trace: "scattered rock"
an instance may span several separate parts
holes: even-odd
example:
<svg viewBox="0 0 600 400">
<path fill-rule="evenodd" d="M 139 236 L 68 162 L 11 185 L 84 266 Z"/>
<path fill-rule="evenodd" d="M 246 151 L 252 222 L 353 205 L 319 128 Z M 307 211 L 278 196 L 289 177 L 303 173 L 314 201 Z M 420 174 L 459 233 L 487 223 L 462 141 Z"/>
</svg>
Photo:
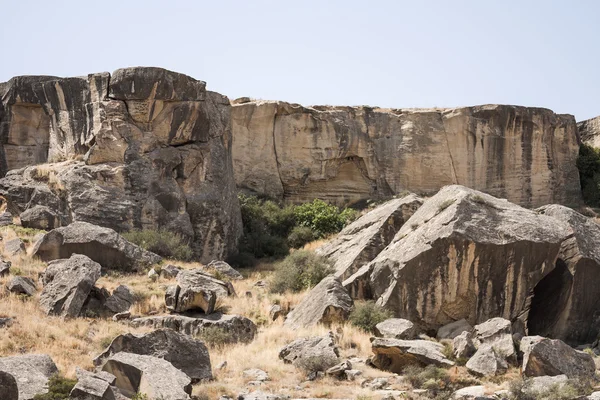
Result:
<svg viewBox="0 0 600 400">
<path fill-rule="evenodd" d="M 181 270 L 181 269 L 171 264 L 169 264 L 161 268 L 160 275 L 164 278 L 169 279 L 174 278 L 178 275 Z"/>
<path fill-rule="evenodd" d="M 270 307 L 269 311 L 269 315 L 272 321 L 274 321 L 281 317 L 285 319 L 285 313 L 282 307 L 278 304 L 275 304 Z"/>
<path fill-rule="evenodd" d="M 60 218 L 57 213 L 47 206 L 36 205 L 31 208 L 27 209 L 19 215 L 22 227 L 44 230 L 51 230 L 59 227 L 61 224 Z"/>
<path fill-rule="evenodd" d="M 351 369 L 345 371 L 346 379 L 350 381 L 354 381 L 358 377 L 361 375 L 362 375 L 362 371 L 353 369 Z"/>
<path fill-rule="evenodd" d="M 115 394 L 113 386 L 116 381 L 116 377 L 108 372 L 102 371 L 98 373 L 93 373 L 77 368 L 76 373 L 78 381 L 70 393 L 70 399 L 77 400 L 115 400 Z"/>
<path fill-rule="evenodd" d="M 456 391 L 452 394 L 451 399 L 454 400 L 477 400 L 494 399 L 491 397 L 487 397 L 485 394 L 485 386 L 479 385 L 481 386 L 472 386 L 463 388 Z"/>
<path fill-rule="evenodd" d="M 179 313 L 189 311 L 200 310 L 207 314 L 213 313 L 215 306 L 218 297 L 225 297 L 235 294 L 232 286 L 209 275 L 199 269 L 181 271 L 176 278 L 178 284 L 169 287 L 165 295 L 165 302 L 167 309 L 171 312 Z"/>
<path fill-rule="evenodd" d="M 380 390 L 385 389 L 390 386 L 390 382 L 388 378 L 382 377 L 378 377 L 380 378 L 374 378 L 370 380 L 366 380 L 361 383 L 361 387 L 366 388 L 368 388 L 372 390 Z"/>
<path fill-rule="evenodd" d="M 517 353 L 514 344 L 512 334 L 512 326 L 510 321 L 502 318 L 493 318 L 485 322 L 474 327 L 475 341 L 476 348 L 482 345 L 488 345 L 493 347 L 497 355 L 502 357 L 510 363 L 516 363 Z"/>
<path fill-rule="evenodd" d="M 34 296 L 36 293 L 36 288 L 35 283 L 32 279 L 28 277 L 17 276 L 12 278 L 7 285 L 7 289 L 12 293 L 24 295 L 29 296 Z"/>
<path fill-rule="evenodd" d="M 4 252 L 10 256 L 14 256 L 25 252 L 25 245 L 23 241 L 19 238 L 15 238 L 4 242 Z"/>
<path fill-rule="evenodd" d="M 468 332 L 472 332 L 474 328 L 464 319 L 452 322 L 443 326 L 438 329 L 436 338 L 438 340 L 449 339 L 453 339 L 461 334 L 466 331 Z"/>
<path fill-rule="evenodd" d="M 0 213 L 0 227 L 3 226 L 7 226 L 12 224 L 13 222 L 13 217 L 11 213 L 7 211 L 3 211 L 5 212 Z"/>
<path fill-rule="evenodd" d="M 130 311 L 127 311 L 119 313 L 116 314 L 112 317 L 113 321 L 117 322 L 120 321 L 131 319 L 131 313 Z"/>
<path fill-rule="evenodd" d="M 48 267 L 45 271 L 42 278 L 44 286 L 40 298 L 40 307 L 46 314 L 51 315 L 74 317 L 79 316 L 87 299 L 95 283 L 100 276 L 101 266 L 86 256 L 78 254 L 74 254 L 68 259 L 61 259 L 52 261 L 48 263 Z"/>
<path fill-rule="evenodd" d="M 478 376 L 495 376 L 504 373 L 508 369 L 508 365 L 504 356 L 497 351 L 495 347 L 486 344 L 484 345 L 480 345 L 476 352 L 469 360 L 466 364 L 467 370 L 471 373 Z"/>
<path fill-rule="evenodd" d="M 2 277 L 8 275 L 10 272 L 11 263 L 10 261 L 0 260 L 0 277 Z"/>
<path fill-rule="evenodd" d="M 339 351 L 334 341 L 333 333 L 330 332 L 327 336 L 300 338 L 295 340 L 284 347 L 279 354 L 279 358 L 286 363 L 290 363 L 297 367 L 305 370 L 308 372 L 325 371 L 330 368 L 339 363 Z"/>
<path fill-rule="evenodd" d="M 124 352 L 119 352 L 110 357 L 103 367 L 103 371 L 113 374 L 116 378 L 116 387 L 125 395 L 130 397 L 138 393 L 147 395 L 150 399 L 175 400 L 189 400 L 192 392 L 192 386 L 190 378 L 184 373 L 176 368 L 169 362 L 161 358 Z"/>
<path fill-rule="evenodd" d="M 73 254 L 82 254 L 97 262 L 106 270 L 126 270 L 138 269 L 155 264 L 161 261 L 161 257 L 127 241 L 114 230 L 98 226 L 85 222 L 74 222 L 67 226 L 54 229 L 47 233 L 34 247 L 33 254 L 45 261 L 68 258 Z"/>
<path fill-rule="evenodd" d="M 150 280 L 155 281 L 158 279 L 159 275 L 153 267 L 148 273 L 147 275 Z"/>
<path fill-rule="evenodd" d="M 202 314 L 190 315 L 173 315 L 145 317 L 133 319 L 130 324 L 135 327 L 144 326 L 156 329 L 163 328 L 169 328 L 181 333 L 194 336 L 201 336 L 204 331 L 208 328 L 217 328 L 222 330 L 231 343 L 247 343 L 253 340 L 257 332 L 257 327 L 251 320 L 245 317 L 236 315 L 227 315 L 218 313 L 207 315 Z"/>
<path fill-rule="evenodd" d="M 334 322 L 346 321 L 354 303 L 338 279 L 332 276 L 328 276 L 315 286 L 287 316 L 285 321 L 285 325 L 296 327 L 309 327 L 318 324 L 330 324 Z"/>
<path fill-rule="evenodd" d="M 289 400 L 290 396 L 271 394 L 265 393 L 259 390 L 249 393 L 243 393 L 238 395 L 237 400 Z"/>
<path fill-rule="evenodd" d="M 346 227 L 330 242 L 317 249 L 317 253 L 332 260 L 336 269 L 336 276 L 343 280 L 347 279 L 352 275 L 362 266 L 373 260 L 392 240 L 397 232 L 422 204 L 424 200 L 414 194 L 410 194 L 401 198 L 388 201 L 365 214 Z"/>
<path fill-rule="evenodd" d="M 209 272 L 212 270 L 230 279 L 237 280 L 243 279 L 243 275 L 233 268 L 227 263 L 225 261 L 221 261 L 213 260 L 205 267 Z"/>
<path fill-rule="evenodd" d="M 134 302 L 134 294 L 132 290 L 128 287 L 124 285 L 119 285 L 107 299 L 105 303 L 105 307 L 109 309 L 113 313 L 120 313 L 128 311 Z"/>
<path fill-rule="evenodd" d="M 0 357 L 0 372 L 11 375 L 15 380 L 18 386 L 19 400 L 32 400 L 36 394 L 43 394 L 48 392 L 47 384 L 50 377 L 58 373 L 58 369 L 52 360 L 48 355 L 29 354 L 7 357 Z M 10 380 L 8 377 L 4 379 Z"/>
<path fill-rule="evenodd" d="M 375 336 L 386 338 L 391 338 L 409 340 L 415 339 L 417 332 L 416 328 L 413 323 L 407 320 L 398 318 L 390 318 L 380 323 L 375 326 Z"/>
<path fill-rule="evenodd" d="M 94 364 L 99 367 L 109 358 L 115 354 L 121 352 L 152 356 L 165 359 L 192 379 L 193 382 L 212 379 L 211 363 L 207 348 L 202 341 L 194 339 L 188 335 L 182 334 L 170 329 L 159 329 L 152 332 L 139 336 L 127 333 L 116 337 L 104 352 L 94 359 Z"/>
<path fill-rule="evenodd" d="M 595 365 L 593 357 L 587 353 L 575 350 L 563 342 L 557 339 L 554 340 L 541 337 L 523 337 L 520 348 L 523 353 L 523 358 L 522 371 L 524 376 L 531 377 L 549 375 L 547 376 L 565 375 L 569 378 L 593 379 L 595 373 Z"/>
<path fill-rule="evenodd" d="M 442 367 L 449 367 L 455 364 L 443 355 L 444 346 L 438 343 L 427 340 L 405 340 L 386 338 L 374 338 L 371 343 L 373 353 L 376 355 L 371 359 L 371 363 L 377 368 L 397 373 L 400 373 L 406 366 L 413 365 L 419 366 L 434 365 Z"/>
<path fill-rule="evenodd" d="M 350 370 L 352 370 L 352 365 L 349 361 L 345 361 L 343 362 L 338 364 L 326 370 L 325 373 L 326 375 L 334 377 L 338 379 L 341 379 L 346 378 L 346 372 Z"/>
<path fill-rule="evenodd" d="M 476 347 L 474 343 L 474 333 L 467 331 L 463 331 L 460 335 L 456 336 L 453 340 L 454 355 L 456 359 L 462 359 L 464 360 L 470 358 L 477 351 Z"/>
<path fill-rule="evenodd" d="M 264 371 L 260 369 L 252 368 L 254 369 L 248 369 L 243 371 L 243 374 L 245 378 L 249 378 L 254 381 L 257 381 L 262 382 L 270 380 L 269 375 Z"/>
<path fill-rule="evenodd" d="M 224 361 L 220 363 L 217 367 L 218 370 L 224 370 L 227 366 L 227 361 Z"/>
<path fill-rule="evenodd" d="M 542 393 L 546 391 L 550 388 L 555 385 L 562 387 L 568 382 L 569 378 L 565 375 L 558 375 L 554 376 L 541 376 L 530 378 L 525 380 L 523 386 L 521 389 L 522 393 L 533 395 Z"/>
<path fill-rule="evenodd" d="M 0 328 L 7 328 L 9 327 L 13 324 L 14 320 L 13 318 L 7 317 L 0 317 Z"/>
</svg>

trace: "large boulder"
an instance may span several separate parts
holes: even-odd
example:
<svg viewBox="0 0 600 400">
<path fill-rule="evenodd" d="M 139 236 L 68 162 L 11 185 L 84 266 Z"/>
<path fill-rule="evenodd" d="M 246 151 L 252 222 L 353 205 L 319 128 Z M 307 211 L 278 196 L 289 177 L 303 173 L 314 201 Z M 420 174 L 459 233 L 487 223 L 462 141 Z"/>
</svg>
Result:
<svg viewBox="0 0 600 400">
<path fill-rule="evenodd" d="M 36 205 L 21 213 L 19 217 L 23 227 L 44 230 L 51 230 L 60 226 L 61 224 L 59 216 L 49 207 L 40 205 Z"/>
<path fill-rule="evenodd" d="M 112 229 L 98 226 L 85 222 L 75 222 L 67 226 L 57 228 L 45 234 L 35 245 L 33 254 L 44 261 L 48 261 L 70 257 L 73 254 L 83 254 L 100 264 L 104 270 L 128 270 L 140 268 L 160 262 L 161 257 L 138 246 L 129 242 Z"/>
<path fill-rule="evenodd" d="M 558 220 L 463 186 L 447 186 L 425 202 L 401 229 L 390 244 L 370 263 L 361 268 L 355 275 L 344 282 L 344 286 L 357 287 L 356 279 L 369 287 L 369 291 L 380 305 L 393 311 L 396 317 L 408 319 L 425 330 L 434 330 L 453 321 L 465 319 L 472 324 L 500 316 L 512 321 L 526 318 L 530 293 L 548 272 L 554 268 L 562 242 L 571 235 L 570 226 Z"/>
<path fill-rule="evenodd" d="M 35 77 L 17 77 L 3 85 L 0 136 L 6 140 L 0 145 L 0 176 L 10 170 L 0 182 L 0 194 L 6 198 L 11 213 L 18 215 L 36 206 L 45 206 L 57 213 L 55 221 L 65 225 L 79 220 L 111 228 L 119 232 L 135 229 L 165 229 L 176 233 L 187 240 L 200 261 L 206 263 L 214 259 L 224 259 L 235 250 L 242 231 L 241 218 L 233 174 L 231 147 L 232 140 L 229 101 L 225 96 L 205 90 L 205 83 L 185 75 L 158 68 L 135 67 L 79 78 Z"/>
<path fill-rule="evenodd" d="M 333 261 L 337 276 L 342 280 L 346 279 L 356 272 L 361 266 L 373 260 L 392 240 L 398 231 L 422 204 L 424 199 L 412 194 L 400 198 L 391 200 L 375 208 L 347 226 L 330 242 L 317 249 L 317 253 Z"/>
<path fill-rule="evenodd" d="M 136 318 L 130 321 L 130 325 L 137 327 L 146 327 L 155 329 L 168 328 L 184 334 L 195 336 L 200 336 L 208 330 L 221 330 L 226 336 L 229 343 L 247 343 L 253 340 L 257 332 L 257 327 L 253 321 L 245 317 L 237 315 L 227 315 L 219 313 L 214 313 L 209 315 L 199 314 L 153 316 Z"/>
<path fill-rule="evenodd" d="M 232 106 L 233 154 L 236 183 L 240 189 L 297 203 L 320 198 L 336 203 L 347 203 L 399 194 L 405 191 L 430 195 L 446 185 L 460 183 L 528 207 L 552 203 L 577 204 L 581 201 L 578 170 L 575 164 L 579 148 L 576 122 L 573 116 L 556 114 L 552 110 L 505 105 L 486 105 L 445 109 L 389 109 L 374 107 L 319 106 L 309 107 L 284 102 L 241 99 Z"/>
<path fill-rule="evenodd" d="M 72 400 L 117 400 L 115 393 L 115 389 L 113 386 L 116 380 L 116 377 L 108 372 L 102 371 L 95 373 L 76 368 L 77 382 L 71 391 L 69 399 Z"/>
<path fill-rule="evenodd" d="M 577 124 L 579 134 L 582 142 L 592 147 L 596 148 L 600 148 L 600 116 L 582 121 Z"/>
<path fill-rule="evenodd" d="M 0 392 L 4 395 L 3 399 L 8 400 L 19 400 L 19 395 L 17 382 L 15 377 L 9 373 L 4 371 L 0 371 Z"/>
<path fill-rule="evenodd" d="M 332 332 L 323 336 L 300 338 L 293 341 L 280 350 L 279 357 L 284 362 L 306 370 L 310 372 L 325 371 L 339 363 L 339 350 L 336 344 Z"/>
<path fill-rule="evenodd" d="M 48 263 L 48 267 L 44 272 L 42 280 L 44 287 L 41 294 L 39 303 L 42 310 L 49 315 L 73 317 L 79 316 L 90 293 L 96 281 L 100 278 L 101 266 L 85 255 L 73 254 L 67 259 L 61 259 L 52 261 Z"/>
<path fill-rule="evenodd" d="M 114 314 L 128 311 L 135 300 L 135 296 L 132 290 L 128 287 L 124 285 L 119 285 L 105 301 L 104 306 Z"/>
<path fill-rule="evenodd" d="M 151 399 L 172 400 L 189 400 L 192 390 L 191 381 L 189 377 L 166 360 L 156 357 L 123 352 L 119 352 L 109 358 L 103 367 L 103 371 L 109 372 L 116 377 L 115 385 L 123 394 L 129 397 L 139 393 L 147 396 Z"/>
<path fill-rule="evenodd" d="M 401 373 L 407 366 L 422 366 L 433 365 L 443 367 L 449 367 L 455 364 L 443 355 L 444 345 L 428 340 L 406 340 L 387 338 L 374 338 L 371 344 L 374 355 L 370 362 L 377 368 L 397 373 Z"/>
<path fill-rule="evenodd" d="M 439 340 L 446 339 L 453 339 L 460 335 L 464 332 L 472 332 L 474 328 L 464 319 L 460 319 L 462 320 L 455 321 L 445 325 L 439 328 L 435 337 Z"/>
<path fill-rule="evenodd" d="M 284 324 L 294 327 L 309 327 L 320 323 L 325 324 L 330 324 L 334 322 L 341 322 L 346 320 L 353 306 L 353 302 L 339 280 L 333 276 L 328 276 L 315 286 L 287 316 Z"/>
<path fill-rule="evenodd" d="M 407 320 L 398 318 L 391 318 L 383 321 L 375 325 L 375 335 L 379 337 L 401 339 L 407 340 L 411 340 L 415 338 L 418 332 L 416 328 L 413 323 Z"/>
<path fill-rule="evenodd" d="M 166 306 L 169 311 L 178 313 L 196 310 L 200 310 L 207 314 L 213 313 L 216 304 L 217 298 L 236 294 L 235 293 L 232 286 L 211 276 L 201 269 L 196 269 L 192 270 L 183 270 L 176 276 L 177 284 L 169 287 L 166 292 L 165 297 L 165 302 Z"/>
<path fill-rule="evenodd" d="M 14 378 L 18 387 L 18 400 L 32 400 L 36 394 L 43 394 L 48 392 L 48 381 L 50 377 L 58 373 L 58 370 L 52 359 L 48 355 L 34 354 L 23 355 L 7 357 L 0 357 L 0 373 L 3 377 L 0 382 L 9 382 L 7 385 L 10 389 L 12 380 L 6 375 L 8 374 Z"/>
<path fill-rule="evenodd" d="M 474 342 L 476 347 L 488 346 L 493 348 L 497 356 L 502 358 L 510 363 L 516 362 L 517 354 L 513 340 L 513 335 L 511 322 L 502 318 L 493 318 L 485 322 L 474 327 Z"/>
<path fill-rule="evenodd" d="M 478 376 L 493 376 L 501 374 L 507 371 L 508 365 L 503 354 L 494 347 L 488 344 L 480 345 L 480 346 L 472 357 L 467 361 L 466 366 L 467 370 L 471 373 Z"/>
<path fill-rule="evenodd" d="M 593 357 L 585 352 L 575 350 L 560 340 L 544 338 L 539 336 L 528 336 L 521 339 L 520 349 L 523 353 L 523 358 L 522 371 L 525 376 L 531 377 L 549 375 L 547 376 L 565 375 L 570 378 L 579 379 L 594 379 L 596 369 Z"/>
<path fill-rule="evenodd" d="M 185 334 L 179 333 L 170 329 L 159 329 L 143 335 L 124 334 L 117 336 L 111 343 L 105 351 L 94 359 L 94 364 L 100 366 L 113 355 L 119 352 L 125 352 L 144 355 L 148 355 L 164 359 L 183 372 L 191 378 L 193 382 L 212 379 L 211 363 L 208 351 L 203 342 Z"/>
<path fill-rule="evenodd" d="M 568 224 L 572 229 L 574 235 L 562 243 L 555 269 L 546 275 L 542 281 L 535 288 L 527 325 L 530 334 L 560 339 L 572 345 L 590 343 L 596 340 L 600 331 L 600 226 L 593 220 L 567 207 L 559 205 L 549 205 L 536 210 L 540 213 Z"/>
<path fill-rule="evenodd" d="M 243 279 L 242 273 L 240 273 L 224 261 L 212 260 L 205 268 L 208 273 L 213 273 L 222 275 L 225 278 L 233 280 L 238 280 Z"/>
<path fill-rule="evenodd" d="M 35 283 L 32 279 L 28 277 L 16 276 L 10 280 L 6 286 L 8 291 L 12 293 L 28 296 L 34 296 L 36 292 L 36 288 Z"/>
</svg>

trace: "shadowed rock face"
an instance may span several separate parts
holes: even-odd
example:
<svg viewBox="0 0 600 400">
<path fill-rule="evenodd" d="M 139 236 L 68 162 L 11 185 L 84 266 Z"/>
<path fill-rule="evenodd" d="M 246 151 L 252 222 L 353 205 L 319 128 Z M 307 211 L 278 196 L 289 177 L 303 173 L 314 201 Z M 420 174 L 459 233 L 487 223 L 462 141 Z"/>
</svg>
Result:
<svg viewBox="0 0 600 400">
<path fill-rule="evenodd" d="M 480 190 L 524 206 L 535 206 L 551 203 L 576 204 L 581 201 L 578 173 L 575 163 L 578 153 L 577 130 L 574 118 L 569 115 L 558 115 L 547 109 L 497 105 L 489 105 L 450 109 L 385 109 L 366 107 L 303 106 L 281 102 L 238 100 L 232 106 L 233 154 L 236 184 L 242 189 L 294 202 L 321 198 L 337 203 L 347 203 L 369 198 L 392 195 L 407 190 L 420 194 L 432 194 L 445 185 L 460 184 Z"/>
<path fill-rule="evenodd" d="M 89 75 L 83 78 L 19 77 L 0 85 L 0 173 L 11 170 L 0 182 L 0 193 L 6 197 L 13 212 L 19 214 L 36 206 L 45 206 L 57 213 L 55 226 L 83 221 L 123 231 L 134 228 L 167 229 L 178 233 L 190 241 L 194 250 L 204 262 L 222 258 L 233 252 L 241 232 L 241 219 L 233 175 L 229 100 L 221 94 L 205 91 L 205 83 L 184 75 L 158 68 L 128 68 L 115 71 L 112 76 L 107 73 Z M 53 163 L 39 168 L 34 165 L 48 161 Z"/>
</svg>

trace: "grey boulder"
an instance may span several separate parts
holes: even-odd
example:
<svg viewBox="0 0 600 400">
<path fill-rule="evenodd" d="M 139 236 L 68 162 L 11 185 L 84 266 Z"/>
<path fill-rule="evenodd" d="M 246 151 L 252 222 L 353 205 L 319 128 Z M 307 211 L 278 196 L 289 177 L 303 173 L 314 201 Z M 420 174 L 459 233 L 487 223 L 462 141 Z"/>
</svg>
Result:
<svg viewBox="0 0 600 400">
<path fill-rule="evenodd" d="M 474 343 L 474 336 L 472 332 L 467 331 L 463 331 L 460 335 L 456 336 L 453 340 L 453 353 L 456 359 L 467 359 L 471 357 L 476 351 L 476 347 Z"/>
<path fill-rule="evenodd" d="M 100 366 L 114 354 L 121 352 L 152 356 L 164 359 L 186 374 L 193 382 L 212 379 L 212 373 L 209 353 L 203 342 L 185 334 L 179 333 L 170 329 L 159 329 L 152 332 L 139 336 L 127 333 L 116 337 L 104 352 L 94 359 L 94 364 Z"/>
<path fill-rule="evenodd" d="M 12 293 L 29 296 L 34 296 L 36 293 L 36 287 L 35 283 L 32 279 L 28 277 L 17 276 L 12 278 L 7 285 L 7 289 Z"/>
<path fill-rule="evenodd" d="M 437 340 L 448 339 L 453 339 L 461 334 L 466 331 L 471 332 L 475 328 L 464 319 L 460 319 L 462 320 L 455 321 L 445 325 L 439 328 L 436 336 Z"/>
<path fill-rule="evenodd" d="M 11 263 L 10 261 L 0 260 L 0 277 L 8 275 L 10 272 Z"/>
<path fill-rule="evenodd" d="M 374 338 L 371 344 L 374 355 L 371 359 L 371 364 L 380 369 L 396 373 L 401 373 L 405 367 L 413 365 L 416 366 L 422 366 L 433 365 L 443 367 L 449 367 L 455 364 L 443 355 L 444 345 L 428 340 L 405 340 L 386 338 Z"/>
<path fill-rule="evenodd" d="M 594 379 L 595 373 L 595 364 L 592 356 L 584 352 L 575 350 L 560 340 L 529 336 L 522 338 L 520 348 L 523 353 L 523 357 L 522 372 L 524 376 L 531 377 L 549 375 L 547 376 L 564 375 L 570 378 Z"/>
<path fill-rule="evenodd" d="M 23 241 L 19 238 L 16 238 L 9 240 L 4 243 L 4 252 L 11 256 L 14 256 L 25 252 L 25 245 Z"/>
<path fill-rule="evenodd" d="M 120 313 L 128 311 L 131 306 L 135 300 L 133 291 L 128 287 L 124 285 L 119 285 L 113 292 L 105 301 L 104 306 L 113 313 Z"/>
<path fill-rule="evenodd" d="M 224 261 L 212 260 L 205 268 L 207 272 L 214 271 L 223 276 L 229 279 L 236 280 L 243 279 L 243 276 L 236 270 Z"/>
<path fill-rule="evenodd" d="M 115 385 L 123 394 L 129 397 L 139 393 L 147 396 L 151 399 L 172 400 L 189 400 L 192 389 L 191 381 L 189 377 L 166 360 L 156 357 L 123 352 L 119 352 L 109 358 L 103 367 L 103 371 L 109 372 L 116 377 Z"/>
<path fill-rule="evenodd" d="M 339 363 L 339 350 L 335 343 L 333 335 L 331 332 L 325 336 L 301 338 L 297 339 L 282 348 L 278 357 L 286 363 L 291 364 L 308 372 L 315 372 L 319 371 L 323 372 Z"/>
<path fill-rule="evenodd" d="M 513 340 L 511 322 L 505 319 L 497 317 L 475 326 L 474 331 L 475 336 L 474 341 L 476 347 L 487 345 L 494 348 L 497 356 L 503 357 L 507 362 L 512 363 L 516 362 L 517 354 Z"/>
<path fill-rule="evenodd" d="M 60 226 L 61 225 L 60 218 L 52 209 L 46 206 L 36 205 L 26 210 L 20 214 L 20 220 L 23 227 L 44 230 L 51 230 Z"/>
<path fill-rule="evenodd" d="M 178 313 L 196 310 L 200 310 L 207 314 L 213 313 L 216 304 L 217 298 L 236 294 L 235 293 L 232 286 L 211 276 L 200 269 L 181 271 L 176 278 L 178 284 L 168 287 L 165 296 L 165 302 L 166 306 L 169 311 Z"/>
<path fill-rule="evenodd" d="M 48 393 L 48 381 L 51 376 L 57 374 L 58 370 L 52 359 L 48 355 L 32 354 L 28 355 L 23 355 L 7 357 L 0 357 L 0 372 L 4 373 L 5 379 L 10 381 L 6 374 L 11 375 L 15 380 L 18 388 L 19 400 L 32 400 L 35 395 L 40 394 Z"/>
<path fill-rule="evenodd" d="M 338 279 L 333 276 L 328 276 L 315 286 L 287 316 L 284 324 L 293 327 L 309 327 L 320 323 L 328 325 L 334 322 L 341 322 L 347 319 L 354 303 Z"/>
<path fill-rule="evenodd" d="M 0 226 L 7 226 L 12 224 L 13 222 L 13 217 L 11 213 L 7 211 L 3 211 L 5 212 L 0 213 Z"/>
<path fill-rule="evenodd" d="M 497 351 L 496 348 L 490 345 L 481 345 L 473 356 L 469 360 L 466 364 L 467 370 L 471 373 L 478 376 L 495 376 L 504 373 L 509 368 L 504 356 Z"/>
<path fill-rule="evenodd" d="M 415 339 L 417 334 L 417 330 L 413 323 L 407 320 L 399 318 L 391 318 L 379 323 L 375 327 L 375 336 L 387 338 L 391 338 L 409 340 Z"/>
<path fill-rule="evenodd" d="M 78 254 L 73 254 L 70 258 L 55 260 L 48 263 L 48 267 L 45 271 L 42 279 L 44 286 L 40 298 L 40 307 L 48 315 L 75 317 L 79 316 L 90 293 L 96 281 L 100 278 L 101 266 L 86 256 Z"/>
<path fill-rule="evenodd" d="M 54 229 L 44 235 L 35 245 L 32 253 L 44 261 L 68 258 L 73 254 L 83 254 L 100 264 L 104 270 L 136 270 L 162 261 L 161 257 L 127 241 L 113 229 L 102 227 L 85 222 L 74 222 L 67 226 Z"/>
<path fill-rule="evenodd" d="M 70 394 L 70 399 L 75 400 L 117 400 L 115 389 L 112 385 L 116 382 L 116 377 L 108 372 L 102 371 L 95 373 L 90 372 L 77 368 L 76 373 L 78 381 L 71 391 Z"/>
</svg>

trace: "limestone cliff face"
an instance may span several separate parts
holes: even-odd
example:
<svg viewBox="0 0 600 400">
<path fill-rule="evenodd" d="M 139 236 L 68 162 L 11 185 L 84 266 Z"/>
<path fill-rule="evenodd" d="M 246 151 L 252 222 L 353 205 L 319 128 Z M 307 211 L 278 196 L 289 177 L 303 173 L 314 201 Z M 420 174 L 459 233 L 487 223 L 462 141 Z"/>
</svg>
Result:
<svg viewBox="0 0 600 400">
<path fill-rule="evenodd" d="M 207 262 L 234 252 L 241 232 L 241 219 L 233 173 L 231 146 L 230 103 L 225 96 L 205 90 L 205 83 L 184 75 L 158 68 L 126 68 L 113 73 L 93 74 L 83 78 L 17 77 L 1 85 L 0 136 L 3 174 L 10 170 L 0 182 L 0 193 L 7 198 L 11 212 L 19 214 L 38 205 L 45 206 L 57 214 L 56 219 L 62 225 L 75 221 L 84 221 L 122 231 L 137 228 L 170 229 L 189 239 L 201 260 Z"/>
<path fill-rule="evenodd" d="M 580 137 L 582 142 L 586 144 L 595 148 L 600 148 L 600 117 L 596 117 L 591 119 L 580 122 L 577 124 Z"/>
<path fill-rule="evenodd" d="M 321 198 L 337 203 L 347 203 L 367 198 L 389 196 L 406 190 L 422 194 L 432 194 L 447 184 L 459 184 L 474 188 L 525 206 L 534 206 L 552 203 L 577 204 L 581 201 L 578 173 L 575 163 L 578 151 L 577 126 L 571 115 L 558 115 L 546 109 L 498 105 L 489 105 L 450 109 L 385 109 L 366 107 L 335 107 L 325 106 L 305 107 L 295 104 L 241 99 L 234 102 L 232 109 L 233 151 L 235 177 L 238 188 L 295 202 Z"/>
</svg>

